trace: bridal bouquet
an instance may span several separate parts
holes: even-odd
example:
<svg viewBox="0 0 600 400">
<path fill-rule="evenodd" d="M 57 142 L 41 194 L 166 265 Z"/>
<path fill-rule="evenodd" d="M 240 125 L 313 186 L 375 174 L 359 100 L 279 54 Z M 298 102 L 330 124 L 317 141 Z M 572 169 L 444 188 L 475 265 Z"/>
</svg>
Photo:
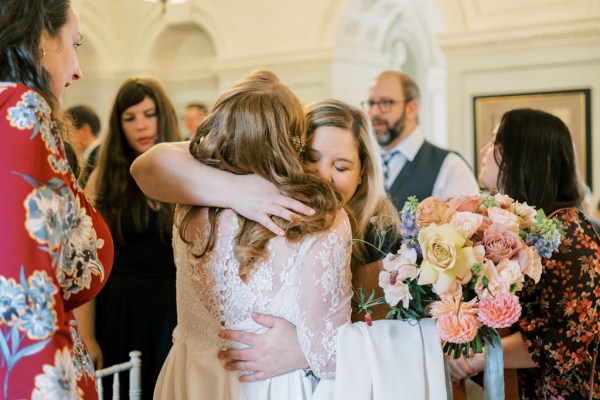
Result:
<svg viewBox="0 0 600 400">
<path fill-rule="evenodd" d="M 462 354 L 469 355 L 470 351 L 482 352 L 483 341 L 490 338 L 495 329 L 510 326 L 520 318 L 521 308 L 517 295 L 526 278 L 538 282 L 542 271 L 541 257 L 549 258 L 558 247 L 564 234 L 554 221 L 547 219 L 543 211 L 500 194 L 457 197 L 443 203 L 438 197 L 430 197 L 419 203 L 415 197 L 409 198 L 400 213 L 403 242 L 397 253 L 389 253 L 383 261 L 384 270 L 379 275 L 379 285 L 384 289 L 384 299 L 391 309 L 387 317 L 405 320 L 433 317 L 441 338 L 445 343 L 444 351 L 458 358 Z M 380 299 L 374 300 L 372 295 L 366 302 L 361 292 L 361 307 L 368 312 L 368 307 L 384 301 Z"/>
</svg>

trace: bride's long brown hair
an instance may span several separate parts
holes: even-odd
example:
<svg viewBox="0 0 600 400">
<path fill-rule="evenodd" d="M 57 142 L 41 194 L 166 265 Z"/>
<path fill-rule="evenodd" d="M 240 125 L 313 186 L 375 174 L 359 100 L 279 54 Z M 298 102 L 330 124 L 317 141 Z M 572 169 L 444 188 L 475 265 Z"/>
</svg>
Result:
<svg viewBox="0 0 600 400">
<path fill-rule="evenodd" d="M 290 222 L 277 220 L 284 230 L 287 240 L 297 240 L 310 233 L 324 230 L 330 226 L 342 204 L 341 196 L 326 182 L 316 174 L 304 169 L 301 157 L 305 147 L 307 125 L 301 103 L 288 87 L 282 84 L 273 73 L 266 71 L 257 71 L 219 96 L 210 115 L 200 126 L 190 145 L 190 153 L 201 162 L 219 169 L 237 174 L 256 174 L 274 183 L 282 193 L 298 198 L 307 199 L 307 204 L 317 211 L 315 215 Z M 240 276 L 245 280 L 250 273 L 254 264 L 263 254 L 268 241 L 275 235 L 259 223 L 240 216 L 240 228 L 235 244 L 234 252 L 240 264 Z M 192 239 L 186 237 L 187 226 L 201 207 L 179 207 L 178 212 L 186 213 L 178 227 L 180 236 L 188 244 Z M 200 256 L 213 247 L 216 216 L 220 209 L 209 208 L 209 242 L 196 256 Z"/>
</svg>

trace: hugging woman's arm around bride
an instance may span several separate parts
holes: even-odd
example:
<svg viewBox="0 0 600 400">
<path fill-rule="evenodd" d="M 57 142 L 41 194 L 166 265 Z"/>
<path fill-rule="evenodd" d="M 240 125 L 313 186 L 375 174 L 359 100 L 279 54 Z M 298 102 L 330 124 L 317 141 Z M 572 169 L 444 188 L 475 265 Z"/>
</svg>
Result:
<svg viewBox="0 0 600 400">
<path fill-rule="evenodd" d="M 207 121 L 201 125 L 190 147 L 191 155 L 205 164 L 237 174 L 255 174 L 273 183 L 284 193 L 305 199 L 317 213 L 290 222 L 278 221 L 285 231 L 285 236 L 276 236 L 266 228 L 227 209 L 180 206 L 176 212 L 174 230 L 174 248 L 177 271 L 178 325 L 174 333 L 174 345 L 161 372 L 155 391 L 155 399 L 177 399 L 196 398 L 217 399 L 312 398 L 313 378 L 299 368 L 262 382 L 244 383 L 239 381 L 240 372 L 225 370 L 217 356 L 218 350 L 235 344 L 217 338 L 222 328 L 259 332 L 265 329 L 252 320 L 251 313 L 256 311 L 284 318 L 297 326 L 299 342 L 310 367 L 317 376 L 331 376 L 335 371 L 335 352 L 337 328 L 350 320 L 351 279 L 350 274 L 350 247 L 346 245 L 351 236 L 350 224 L 339 196 L 330 185 L 313 173 L 305 171 L 301 159 L 306 141 L 306 122 L 299 99 L 272 74 L 262 71 L 251 75 L 218 98 Z"/>
</svg>

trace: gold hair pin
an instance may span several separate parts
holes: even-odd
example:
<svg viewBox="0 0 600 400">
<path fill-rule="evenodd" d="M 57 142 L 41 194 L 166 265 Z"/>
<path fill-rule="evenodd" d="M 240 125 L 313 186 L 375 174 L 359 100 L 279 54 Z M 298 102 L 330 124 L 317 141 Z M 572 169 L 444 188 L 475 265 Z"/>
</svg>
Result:
<svg viewBox="0 0 600 400">
<path fill-rule="evenodd" d="M 298 135 L 292 135 L 291 138 L 292 144 L 294 148 L 300 157 L 301 161 L 302 160 L 304 151 L 305 149 L 305 142 L 304 138 Z"/>
</svg>

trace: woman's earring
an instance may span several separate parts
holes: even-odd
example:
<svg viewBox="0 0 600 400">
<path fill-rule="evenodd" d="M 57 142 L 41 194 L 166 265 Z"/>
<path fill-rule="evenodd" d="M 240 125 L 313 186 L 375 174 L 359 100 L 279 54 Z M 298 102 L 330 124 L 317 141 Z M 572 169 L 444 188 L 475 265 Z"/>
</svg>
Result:
<svg viewBox="0 0 600 400">
<path fill-rule="evenodd" d="M 42 49 L 40 48 L 41 53 L 41 57 L 39 58 L 43 58 L 45 56 L 45 52 L 44 49 Z"/>
</svg>

